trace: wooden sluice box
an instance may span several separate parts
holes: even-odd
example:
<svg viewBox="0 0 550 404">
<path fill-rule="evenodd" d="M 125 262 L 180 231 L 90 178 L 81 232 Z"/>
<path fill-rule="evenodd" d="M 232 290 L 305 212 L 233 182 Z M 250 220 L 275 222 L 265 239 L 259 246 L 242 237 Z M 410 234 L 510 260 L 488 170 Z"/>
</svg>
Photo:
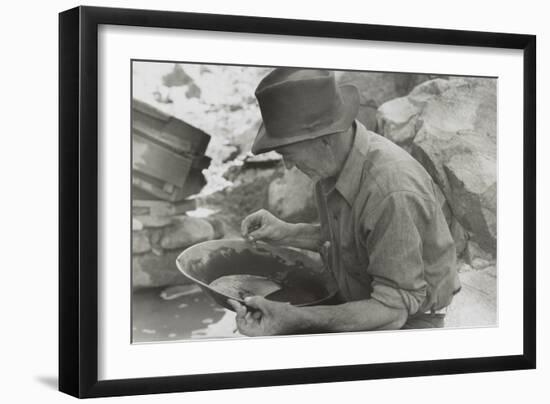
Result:
<svg viewBox="0 0 550 404">
<path fill-rule="evenodd" d="M 210 140 L 210 136 L 204 132 L 143 102 L 133 99 L 132 104 L 132 176 L 133 194 L 135 199 L 159 199 L 174 202 L 180 201 L 188 196 L 199 192 L 207 183 L 201 171 L 209 166 L 211 159 L 204 155 Z"/>
</svg>

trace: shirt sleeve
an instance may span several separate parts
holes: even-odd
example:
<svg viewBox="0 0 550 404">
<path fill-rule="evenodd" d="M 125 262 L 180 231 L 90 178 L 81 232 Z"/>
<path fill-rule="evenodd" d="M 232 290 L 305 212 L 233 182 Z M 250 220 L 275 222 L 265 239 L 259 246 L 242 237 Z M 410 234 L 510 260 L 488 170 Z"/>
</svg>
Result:
<svg viewBox="0 0 550 404">
<path fill-rule="evenodd" d="M 370 212 L 366 213 L 363 221 L 369 262 L 367 271 L 372 278 L 372 289 L 371 298 L 389 307 L 406 309 L 409 315 L 416 313 L 425 301 L 427 293 L 427 284 L 424 277 L 423 246 L 422 236 L 425 231 L 429 231 L 429 222 L 433 216 L 434 202 L 416 193 L 407 191 L 398 191 L 388 195 Z"/>
</svg>

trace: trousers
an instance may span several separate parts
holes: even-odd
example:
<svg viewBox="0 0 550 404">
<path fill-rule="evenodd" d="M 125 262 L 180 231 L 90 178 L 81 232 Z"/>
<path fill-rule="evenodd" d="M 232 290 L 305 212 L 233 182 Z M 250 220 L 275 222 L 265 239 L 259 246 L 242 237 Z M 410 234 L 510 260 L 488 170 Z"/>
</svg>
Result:
<svg viewBox="0 0 550 404">
<path fill-rule="evenodd" d="M 410 316 L 405 324 L 401 329 L 415 329 L 438 328 L 443 328 L 445 323 L 445 313 L 417 313 L 416 315 Z"/>
</svg>

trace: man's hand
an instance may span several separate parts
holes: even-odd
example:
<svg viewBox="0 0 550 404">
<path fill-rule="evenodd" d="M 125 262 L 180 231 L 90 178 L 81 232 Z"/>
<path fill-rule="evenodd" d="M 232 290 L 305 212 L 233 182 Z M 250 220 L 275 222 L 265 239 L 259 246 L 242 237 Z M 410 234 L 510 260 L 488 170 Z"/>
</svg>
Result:
<svg viewBox="0 0 550 404">
<path fill-rule="evenodd" d="M 242 236 L 252 241 L 264 241 L 273 244 L 284 244 L 286 239 L 292 236 L 292 224 L 282 221 L 269 212 L 263 209 L 261 209 L 251 214 L 244 219 L 241 224 L 241 230 Z"/>
<path fill-rule="evenodd" d="M 229 304 L 233 307 L 237 315 L 236 321 L 239 332 L 248 336 L 257 336 L 276 335 L 293 334 L 299 332 L 300 328 L 303 324 L 300 315 L 300 309 L 287 303 L 274 302 L 259 296 L 252 296 L 245 299 L 246 307 L 235 300 L 228 300 Z"/>
</svg>

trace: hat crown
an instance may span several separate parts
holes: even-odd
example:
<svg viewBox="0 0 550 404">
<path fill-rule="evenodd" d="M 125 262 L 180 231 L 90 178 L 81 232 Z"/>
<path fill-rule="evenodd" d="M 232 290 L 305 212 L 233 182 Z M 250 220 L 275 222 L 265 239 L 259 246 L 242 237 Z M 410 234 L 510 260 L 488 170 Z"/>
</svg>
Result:
<svg viewBox="0 0 550 404">
<path fill-rule="evenodd" d="M 255 94 L 259 103 L 263 121 L 267 133 L 272 137 L 282 138 L 291 137 L 298 133 L 315 132 L 318 128 L 331 125 L 342 114 L 343 102 L 341 94 L 337 86 L 333 72 L 324 70 L 285 68 L 277 68 L 264 78 L 257 87 Z"/>
</svg>

